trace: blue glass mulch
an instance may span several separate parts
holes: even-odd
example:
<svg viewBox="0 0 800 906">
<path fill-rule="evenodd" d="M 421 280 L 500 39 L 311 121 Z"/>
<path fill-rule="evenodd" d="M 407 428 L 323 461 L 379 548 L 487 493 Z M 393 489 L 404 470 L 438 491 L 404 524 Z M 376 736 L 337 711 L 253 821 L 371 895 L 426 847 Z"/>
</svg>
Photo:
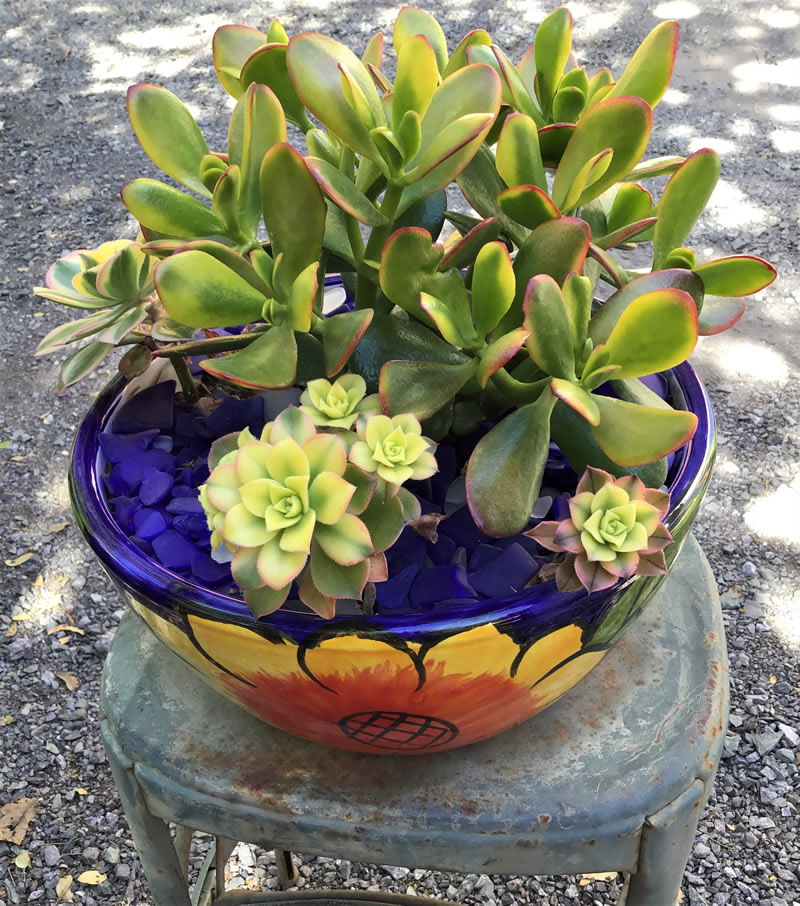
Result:
<svg viewBox="0 0 800 906">
<path fill-rule="evenodd" d="M 213 440 L 247 426 L 257 436 L 265 424 L 265 398 L 238 399 L 215 390 L 219 405 L 209 414 L 175 400 L 175 382 L 164 381 L 140 392 L 120 407 L 114 418 L 113 431 L 100 436 L 100 446 L 108 465 L 104 477 L 110 509 L 118 525 L 133 543 L 169 570 L 206 587 L 237 595 L 228 563 L 217 563 L 210 554 L 210 535 L 196 489 L 208 478 L 207 456 Z M 525 587 L 554 555 L 523 534 L 497 540 L 484 535 L 474 523 L 467 508 L 463 469 L 477 441 L 491 426 L 487 424 L 471 437 L 437 447 L 438 473 L 426 480 L 405 485 L 419 498 L 424 513 L 444 514 L 434 543 L 407 527 L 386 554 L 389 579 L 376 585 L 376 612 L 397 613 L 440 610 L 451 605 L 507 596 Z M 564 519 L 568 514 L 567 502 L 579 478 L 552 444 L 541 492 L 528 527 L 545 518 Z"/>
</svg>

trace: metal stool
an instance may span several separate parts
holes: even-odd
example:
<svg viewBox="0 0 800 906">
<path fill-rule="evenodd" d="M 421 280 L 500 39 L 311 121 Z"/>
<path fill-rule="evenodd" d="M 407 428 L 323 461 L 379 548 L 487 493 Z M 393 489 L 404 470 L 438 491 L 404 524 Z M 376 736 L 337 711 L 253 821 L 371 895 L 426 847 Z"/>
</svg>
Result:
<svg viewBox="0 0 800 906">
<path fill-rule="evenodd" d="M 616 870 L 629 874 L 620 902 L 633 906 L 675 906 L 702 807 L 710 792 L 721 753 L 728 708 L 727 658 L 720 607 L 713 577 L 697 542 L 690 537 L 666 584 L 613 651 L 576 688 L 542 714 L 499 737 L 455 751 L 407 757 L 362 755 L 318 746 L 269 727 L 216 695 L 132 613 L 122 619 L 105 667 L 101 697 L 103 739 L 142 865 L 158 906 L 184 906 L 211 901 L 234 840 L 277 848 L 281 884 L 291 884 L 291 850 L 370 862 L 464 872 L 535 875 Z M 410 899 L 337 892 L 265 895 L 230 891 L 214 903 L 283 903 L 295 896 L 306 902 L 406 902 Z M 185 876 L 192 828 L 215 835 L 217 842 L 191 900 Z M 174 846 L 167 822 L 179 825 Z"/>
</svg>

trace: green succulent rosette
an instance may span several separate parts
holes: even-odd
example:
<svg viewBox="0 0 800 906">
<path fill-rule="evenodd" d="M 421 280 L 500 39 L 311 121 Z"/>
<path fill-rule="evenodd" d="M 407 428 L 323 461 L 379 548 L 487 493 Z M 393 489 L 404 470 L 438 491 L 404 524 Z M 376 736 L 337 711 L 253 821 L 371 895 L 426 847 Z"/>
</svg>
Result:
<svg viewBox="0 0 800 906">
<path fill-rule="evenodd" d="M 379 394 L 366 395 L 366 381 L 359 375 L 350 373 L 341 376 L 332 383 L 324 378 L 309 381 L 300 401 L 300 410 L 308 416 L 314 424 L 320 427 L 350 430 L 360 414 L 377 414 L 382 412 Z"/>
<path fill-rule="evenodd" d="M 569 502 L 570 519 L 542 522 L 527 533 L 545 548 L 568 554 L 558 568 L 556 579 L 560 591 L 572 591 L 582 587 L 591 593 L 609 587 L 618 581 L 636 575 L 659 575 L 667 572 L 663 549 L 674 540 L 662 521 L 669 510 L 670 495 L 660 490 L 646 488 L 638 477 L 631 475 L 616 478 L 600 469 L 588 467 Z"/>
<path fill-rule="evenodd" d="M 357 426 L 358 440 L 351 446 L 350 461 L 366 472 L 375 474 L 383 481 L 385 494 L 391 497 L 403 483 L 409 479 L 420 480 L 430 477 L 438 468 L 432 451 L 435 447 L 433 442 L 422 436 L 420 421 L 410 413 L 391 417 L 379 415 L 366 419 L 359 419 Z"/>
</svg>

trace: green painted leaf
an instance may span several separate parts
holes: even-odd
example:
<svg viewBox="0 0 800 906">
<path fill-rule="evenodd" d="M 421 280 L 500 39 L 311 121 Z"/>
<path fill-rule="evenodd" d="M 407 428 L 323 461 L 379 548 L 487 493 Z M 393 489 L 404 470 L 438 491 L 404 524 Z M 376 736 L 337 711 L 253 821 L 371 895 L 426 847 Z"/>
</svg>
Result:
<svg viewBox="0 0 800 906">
<path fill-rule="evenodd" d="M 665 21 L 656 26 L 644 40 L 635 53 L 607 97 L 635 96 L 643 99 L 653 108 L 659 103 L 667 90 L 672 74 L 678 45 L 679 25 L 676 21 Z"/>
<path fill-rule="evenodd" d="M 548 15 L 537 28 L 534 39 L 534 56 L 536 71 L 536 85 L 538 89 L 538 96 L 545 115 L 549 114 L 554 96 L 570 54 L 572 35 L 572 16 L 565 7 L 560 7 Z"/>
<path fill-rule="evenodd" d="M 406 43 L 418 35 L 424 36 L 428 41 L 434 52 L 439 73 L 444 74 L 448 61 L 447 43 L 443 29 L 437 20 L 429 13 L 411 6 L 406 6 L 401 9 L 395 22 L 393 34 L 393 41 L 395 52 L 399 57 Z"/>
<path fill-rule="evenodd" d="M 665 188 L 658 206 L 658 222 L 655 228 L 653 252 L 654 256 L 653 270 L 659 270 L 673 249 L 683 246 L 689 233 L 708 202 L 719 178 L 720 170 L 720 159 L 716 151 L 706 148 L 696 152 L 686 159 L 671 177 Z"/>
<path fill-rule="evenodd" d="M 576 381 L 572 329 L 560 288 L 554 279 L 541 273 L 528 282 L 523 305 L 524 326 L 530 333 L 526 346 L 533 362 L 547 374 L 570 381 Z"/>
<path fill-rule="evenodd" d="M 201 367 L 209 373 L 225 380 L 253 389 L 281 389 L 293 385 L 297 368 L 297 346 L 292 329 L 287 325 L 272 328 L 259 336 L 255 341 L 241 351 L 200 362 Z"/>
<path fill-rule="evenodd" d="M 243 66 L 240 77 L 241 87 L 246 88 L 255 83 L 268 88 L 274 93 L 286 117 L 305 132 L 313 127 L 306 113 L 305 107 L 299 98 L 291 81 L 287 69 L 287 46 L 283 43 L 271 43 L 256 49 Z"/>
<path fill-rule="evenodd" d="M 622 366 L 615 375 L 616 379 L 632 378 L 667 370 L 686 360 L 693 350 L 697 341 L 698 318 L 696 305 L 689 294 L 678 289 L 660 289 L 644 294 L 631 303 L 620 316 L 605 344 L 610 363 Z"/>
<path fill-rule="evenodd" d="M 104 360 L 114 347 L 113 344 L 94 341 L 78 349 L 67 357 L 61 365 L 56 385 L 56 393 L 62 393 L 70 386 L 74 384 L 90 373 Z"/>
<path fill-rule="evenodd" d="M 392 302 L 417 317 L 425 319 L 419 305 L 419 297 L 425 278 L 434 274 L 443 256 L 443 247 L 432 242 L 430 234 L 421 228 L 409 227 L 395 231 L 383 248 L 379 277 L 381 289 Z"/>
<path fill-rule="evenodd" d="M 379 163 L 382 160 L 370 135 L 370 130 L 385 123 L 385 118 L 378 94 L 368 70 L 348 48 L 329 37 L 314 33 L 306 33 L 292 37 L 288 45 L 287 64 L 289 76 L 301 101 L 327 128 L 352 149 Z M 344 66 L 363 97 L 369 110 L 369 120 L 362 123 L 343 93 L 340 66 Z"/>
<path fill-rule="evenodd" d="M 497 172 L 509 187 L 521 185 L 533 185 L 546 193 L 547 182 L 541 155 L 537 126 L 532 118 L 518 113 L 512 113 L 505 121 L 497 144 L 496 155 Z"/>
<path fill-rule="evenodd" d="M 484 337 L 495 329 L 511 306 L 516 292 L 515 276 L 510 256 L 505 244 L 501 242 L 492 242 L 482 246 L 475 259 L 472 283 L 472 316 L 479 335 Z"/>
<path fill-rule="evenodd" d="M 253 28 L 241 25 L 227 25 L 216 29 L 212 43 L 214 67 L 220 82 L 227 92 L 235 98 L 239 98 L 243 91 L 239 77 L 243 65 L 255 50 L 268 42 L 268 36 Z"/>
<path fill-rule="evenodd" d="M 777 275 L 775 268 L 767 261 L 756 256 L 742 255 L 718 259 L 693 268 L 694 273 L 702 279 L 706 293 L 711 295 L 729 297 L 746 296 L 760 291 L 773 282 Z"/>
<path fill-rule="evenodd" d="M 324 237 L 327 208 L 323 194 L 300 154 L 287 143 L 281 143 L 270 149 L 265 156 L 261 167 L 260 182 L 264 221 L 271 243 L 274 257 L 282 253 L 281 277 L 288 286 L 310 264 L 318 260 Z"/>
<path fill-rule="evenodd" d="M 242 200 L 240 205 L 243 219 L 251 231 L 255 234 L 261 214 L 260 171 L 264 156 L 274 145 L 286 141 L 286 123 L 283 111 L 278 99 L 269 88 L 258 84 L 251 84 L 239 100 L 231 117 L 228 133 L 229 162 L 240 167 L 242 175 Z"/>
<path fill-rule="evenodd" d="M 340 207 L 361 222 L 373 226 L 379 226 L 388 223 L 387 219 L 365 195 L 354 184 L 343 172 L 320 158 L 308 157 L 305 162 L 312 175 L 326 195 Z"/>
<path fill-rule="evenodd" d="M 705 336 L 718 334 L 728 329 L 740 320 L 746 310 L 746 304 L 742 298 L 736 297 L 719 297 L 707 296 L 704 301 L 703 308 L 699 316 L 698 330 L 700 335 Z"/>
<path fill-rule="evenodd" d="M 469 32 L 460 42 L 455 49 L 450 57 L 443 75 L 446 78 L 458 70 L 465 67 L 469 62 L 467 55 L 468 48 L 475 46 L 483 46 L 488 47 L 492 44 L 490 35 L 484 30 L 478 29 Z"/>
<path fill-rule="evenodd" d="M 391 120 L 395 127 L 399 126 L 407 111 L 414 111 L 423 117 L 438 86 L 440 77 L 435 53 L 430 43 L 421 33 L 404 41 L 398 53 L 397 70 L 392 96 L 392 109 Z"/>
<path fill-rule="evenodd" d="M 605 343 L 618 320 L 629 305 L 642 295 L 656 290 L 671 289 L 682 290 L 692 297 L 698 310 L 703 304 L 703 289 L 702 282 L 691 271 L 675 268 L 643 275 L 627 283 L 604 303 L 592 317 L 589 326 L 589 335 L 596 345 Z"/>
<path fill-rule="evenodd" d="M 473 263 L 480 250 L 488 244 L 496 240 L 500 233 L 501 225 L 498 218 L 489 218 L 476 224 L 458 242 L 454 244 L 441 261 L 439 265 L 440 270 L 466 267 Z"/>
<path fill-rule="evenodd" d="M 529 185 L 517 185 L 502 192 L 498 195 L 497 202 L 501 210 L 515 221 L 532 230 L 546 222 L 560 217 L 561 213 L 558 208 L 544 191 L 535 186 Z"/>
<path fill-rule="evenodd" d="M 600 411 L 600 424 L 591 429 L 595 439 L 606 455 L 621 466 L 636 466 L 656 461 L 684 445 L 694 434 L 698 421 L 695 413 L 641 406 L 621 400 L 594 394 L 594 400 Z"/>
<path fill-rule="evenodd" d="M 210 152 L 200 130 L 190 112 L 175 95 L 161 87 L 148 84 L 139 84 L 128 88 L 127 103 L 129 117 L 138 141 L 147 155 L 165 173 L 202 196 L 209 197 L 210 193 L 200 178 L 200 162 Z"/>
<path fill-rule="evenodd" d="M 458 365 L 445 365 L 438 362 L 387 361 L 381 370 L 379 388 L 384 408 L 392 415 L 411 413 L 421 420 L 430 417 L 450 401 L 476 371 L 478 361 L 474 360 Z"/>
<path fill-rule="evenodd" d="M 571 187 L 587 163 L 609 147 L 613 150 L 613 158 L 602 176 L 589 184 L 582 192 L 576 203 L 581 205 L 597 197 L 628 174 L 640 159 L 645 150 L 650 136 L 652 113 L 647 104 L 639 98 L 609 98 L 598 103 L 583 115 L 575 128 L 558 165 L 553 186 L 552 196 L 555 203 L 562 207 L 563 200 L 569 196 Z"/>
<path fill-rule="evenodd" d="M 162 260 L 156 268 L 156 284 L 159 295 L 169 315 L 177 321 L 192 327 L 223 327 L 244 324 L 261 319 L 265 296 L 222 262 L 203 251 L 189 250 Z"/>
<path fill-rule="evenodd" d="M 132 215 L 143 225 L 160 232 L 183 237 L 225 236 L 226 227 L 204 203 L 180 191 L 157 180 L 140 178 L 127 183 L 122 189 L 121 193 L 123 202 Z"/>
<path fill-rule="evenodd" d="M 512 535 L 525 529 L 537 498 L 549 450 L 550 430 L 550 417 L 557 399 L 546 388 L 536 402 L 518 408 L 505 418 L 480 440 L 469 461 L 466 478 L 467 486 L 467 501 L 474 520 L 483 532 L 493 537 L 502 537 Z"/>
</svg>

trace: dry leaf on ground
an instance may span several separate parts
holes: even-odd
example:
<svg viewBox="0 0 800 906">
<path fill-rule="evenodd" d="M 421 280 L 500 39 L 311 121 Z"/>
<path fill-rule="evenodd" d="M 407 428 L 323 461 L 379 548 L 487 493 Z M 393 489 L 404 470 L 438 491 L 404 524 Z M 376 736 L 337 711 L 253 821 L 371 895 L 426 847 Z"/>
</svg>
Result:
<svg viewBox="0 0 800 906">
<path fill-rule="evenodd" d="M 0 817 L 0 840 L 20 845 L 24 838 L 31 820 L 35 815 L 39 806 L 38 800 L 30 798 L 20 798 L 1 807 L 2 817 Z"/>
<path fill-rule="evenodd" d="M 22 870 L 27 869 L 30 864 L 30 855 L 28 851 L 23 849 L 19 851 L 14 860 L 16 867 Z"/>
<path fill-rule="evenodd" d="M 56 888 L 56 894 L 59 902 L 64 902 L 68 903 L 73 901 L 73 893 L 71 889 L 73 878 L 74 877 L 70 874 L 63 876 L 57 883 Z"/>
<path fill-rule="evenodd" d="M 15 718 L 11 715 L 5 715 L 0 718 L 0 727 L 5 726 L 9 726 L 15 722 Z"/>
<path fill-rule="evenodd" d="M 62 522 L 54 523 L 48 526 L 45 532 L 45 535 L 55 534 L 61 531 L 69 525 L 69 521 L 64 521 Z"/>
<path fill-rule="evenodd" d="M 107 879 L 107 875 L 103 874 L 96 870 L 88 870 L 79 875 L 77 879 L 79 883 L 93 886 L 101 884 Z"/>
<path fill-rule="evenodd" d="M 33 552 L 27 552 L 14 559 L 10 560 L 9 559 L 5 560 L 5 565 L 8 567 L 15 567 L 19 566 L 23 564 L 33 557 Z"/>
<path fill-rule="evenodd" d="M 78 627 L 67 624 L 60 624 L 51 628 L 47 631 L 47 635 L 52 635 L 58 632 L 63 631 L 75 633 L 84 636 L 86 631 Z"/>
<path fill-rule="evenodd" d="M 601 872 L 599 873 L 586 873 L 581 875 L 580 878 L 579 883 L 581 887 L 586 886 L 593 881 L 613 882 L 617 877 L 617 872 Z"/>
<path fill-rule="evenodd" d="M 57 673 L 56 676 L 63 681 L 69 691 L 75 691 L 80 685 L 80 681 L 73 674 L 67 673 Z"/>
</svg>

